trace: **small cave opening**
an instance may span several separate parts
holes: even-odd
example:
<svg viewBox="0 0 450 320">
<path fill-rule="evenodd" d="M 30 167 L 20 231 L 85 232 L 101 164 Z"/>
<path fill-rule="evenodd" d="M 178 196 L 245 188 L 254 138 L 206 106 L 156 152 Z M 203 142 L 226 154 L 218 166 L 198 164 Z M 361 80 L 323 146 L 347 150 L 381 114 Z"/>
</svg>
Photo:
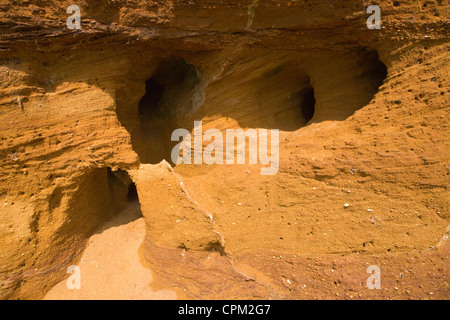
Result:
<svg viewBox="0 0 450 320">
<path fill-rule="evenodd" d="M 158 111 L 158 107 L 162 98 L 164 91 L 165 87 L 157 82 L 154 78 L 150 78 L 146 83 L 146 92 L 140 101 L 138 107 L 138 112 L 141 123 L 144 123 L 148 121 L 153 117 L 155 117 Z"/>
<path fill-rule="evenodd" d="M 316 110 L 316 103 L 315 90 L 307 73 L 293 61 L 288 61 L 269 66 L 263 65 L 258 65 L 253 74 L 245 78 L 249 70 L 244 70 L 236 76 L 236 80 L 230 83 L 226 78 L 215 84 L 219 87 L 228 89 L 222 94 L 232 96 L 230 100 L 238 101 L 238 107 L 228 108 L 224 105 L 221 109 L 226 111 L 222 115 L 235 119 L 242 128 L 254 128 L 277 129 L 284 131 L 294 131 L 306 125 L 314 117 Z M 220 101 L 211 103 L 213 107 L 223 103 Z M 240 83 L 240 79 L 245 79 Z"/>
<path fill-rule="evenodd" d="M 139 214 L 142 215 L 140 212 L 140 207 L 138 194 L 136 184 L 132 180 L 130 176 L 127 171 L 119 169 L 115 171 L 108 167 L 107 172 L 108 182 L 111 198 L 112 203 L 114 208 L 116 212 L 126 209 L 132 201 L 139 206 Z"/>
<path fill-rule="evenodd" d="M 307 123 L 313 118 L 315 111 L 315 107 L 316 101 L 314 95 L 314 88 L 310 87 L 306 89 L 305 90 L 303 94 L 303 100 L 301 104 L 301 109 L 302 115 L 306 122 Z"/>
<path fill-rule="evenodd" d="M 139 201 L 138 193 L 137 192 L 137 188 L 134 182 L 128 186 L 127 199 L 129 201 Z"/>
<path fill-rule="evenodd" d="M 311 124 L 326 121 L 343 121 L 365 106 L 372 100 L 387 76 L 387 68 L 380 59 L 377 51 L 371 48 L 357 47 L 355 48 L 338 48 L 327 50 L 313 50 L 295 53 L 260 52 L 252 59 L 247 58 L 246 63 L 234 68 L 233 72 L 210 85 L 209 92 L 217 92 L 206 99 L 207 103 L 202 107 L 207 115 L 219 114 L 236 120 L 241 128 L 255 128 L 278 129 L 284 131 L 295 131 Z"/>
<path fill-rule="evenodd" d="M 54 201 L 55 197 L 60 195 L 60 197 L 67 196 L 67 201 L 65 207 L 65 215 L 67 218 L 58 230 L 58 235 L 64 238 L 73 237 L 80 239 L 89 237 L 106 223 L 117 216 L 121 216 L 120 223 L 123 224 L 130 222 L 142 217 L 137 191 L 135 185 L 127 171 L 123 170 L 113 170 L 109 168 L 96 168 L 82 175 L 77 183 L 77 187 L 73 193 L 56 189 L 48 201 Z M 63 206 L 55 207 L 50 203 L 54 212 Z M 61 203 L 66 200 L 60 200 Z"/>
<path fill-rule="evenodd" d="M 200 59 L 192 54 L 192 59 L 175 58 L 159 60 L 152 74 L 144 81 L 144 77 L 126 82 L 117 95 L 117 117 L 130 133 L 133 149 L 139 156 L 140 162 L 144 164 L 158 164 L 164 159 L 171 163 L 171 153 L 174 146 L 180 141 L 170 141 L 174 129 L 183 128 L 191 132 L 194 121 L 206 121 L 215 122 L 216 128 L 223 131 L 234 127 L 276 129 L 283 131 L 295 131 L 311 124 L 326 121 L 343 121 L 365 106 L 372 100 L 387 76 L 387 70 L 375 49 L 360 47 L 344 48 L 340 47 L 327 50 L 307 50 L 298 52 L 270 50 L 245 51 L 235 58 L 235 62 L 224 69 L 214 54 L 206 55 Z M 145 93 L 142 86 L 145 82 Z M 195 66 L 191 64 L 195 58 Z"/>
<path fill-rule="evenodd" d="M 141 137 L 144 141 L 135 149 L 139 156 L 141 163 L 148 163 L 155 164 L 160 162 L 164 159 L 170 162 L 171 154 L 171 150 L 174 144 L 171 141 L 171 135 L 176 125 L 177 119 L 181 118 L 184 112 L 189 111 L 184 107 L 189 104 L 190 97 L 190 93 L 199 82 L 198 74 L 196 69 L 193 65 L 189 64 L 183 59 L 177 59 L 161 62 L 151 78 L 147 80 L 145 84 L 146 90 L 145 94 L 138 103 L 138 111 Z"/>
</svg>

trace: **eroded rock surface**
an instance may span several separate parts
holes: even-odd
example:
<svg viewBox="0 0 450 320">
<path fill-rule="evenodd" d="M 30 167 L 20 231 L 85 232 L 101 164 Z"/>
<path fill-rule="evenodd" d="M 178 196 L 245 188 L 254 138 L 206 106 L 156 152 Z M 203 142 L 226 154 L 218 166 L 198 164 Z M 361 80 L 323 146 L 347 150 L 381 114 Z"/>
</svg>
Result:
<svg viewBox="0 0 450 320">
<path fill-rule="evenodd" d="M 69 30 L 66 26 L 68 1 L 1 1 L 0 6 L 0 296 L 4 299 L 39 299 L 66 276 L 67 267 L 78 263 L 89 237 L 137 194 L 146 227 L 146 237 L 140 252 L 157 278 L 184 291 L 191 298 L 265 298 L 284 299 L 309 298 L 449 298 L 449 164 L 449 7 L 447 1 L 377 1 L 382 13 L 382 29 L 369 31 L 366 26 L 368 3 L 360 1 L 129 1 L 78 0 L 82 15 L 82 30 Z M 280 166 L 277 175 L 261 176 L 259 165 L 174 165 L 170 157 L 172 148 L 171 133 L 178 128 L 193 130 L 194 121 L 202 120 L 204 129 L 280 129 Z M 382 290 L 366 289 L 367 266 L 378 265 L 382 271 Z"/>
</svg>

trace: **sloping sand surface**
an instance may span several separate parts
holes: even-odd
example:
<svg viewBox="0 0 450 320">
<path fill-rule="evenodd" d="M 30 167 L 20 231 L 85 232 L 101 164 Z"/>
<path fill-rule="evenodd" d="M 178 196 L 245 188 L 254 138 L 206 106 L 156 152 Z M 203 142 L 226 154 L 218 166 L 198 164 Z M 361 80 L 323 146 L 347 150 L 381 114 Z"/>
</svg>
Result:
<svg viewBox="0 0 450 320">
<path fill-rule="evenodd" d="M 145 227 L 143 218 L 139 217 L 140 213 L 137 202 L 132 204 L 105 224 L 97 233 L 90 238 L 88 247 L 86 248 L 78 265 L 81 272 L 81 288 L 70 290 L 67 285 L 67 279 L 60 282 L 47 293 L 44 300 L 60 300 L 109 299 L 113 300 L 120 299 L 176 299 L 177 295 L 174 291 L 166 289 L 154 291 L 149 287 L 153 280 L 151 271 L 141 265 L 138 250 L 145 235 Z"/>
</svg>

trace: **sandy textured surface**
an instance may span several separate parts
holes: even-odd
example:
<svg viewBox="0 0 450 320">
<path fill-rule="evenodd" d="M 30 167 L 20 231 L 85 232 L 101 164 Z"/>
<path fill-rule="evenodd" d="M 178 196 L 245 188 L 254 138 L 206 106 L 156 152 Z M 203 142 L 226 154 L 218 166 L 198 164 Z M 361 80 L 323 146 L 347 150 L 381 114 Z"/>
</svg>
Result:
<svg viewBox="0 0 450 320">
<path fill-rule="evenodd" d="M 78 265 L 81 271 L 81 288 L 69 290 L 66 279 L 56 285 L 48 292 L 44 298 L 50 300 L 56 299 L 73 300 L 98 299 L 134 299 L 138 300 L 151 299 L 177 299 L 175 291 L 167 290 L 153 291 L 150 287 L 153 281 L 152 272 L 142 265 L 138 251 L 145 235 L 145 226 L 138 207 L 138 203 L 133 203 L 107 223 L 91 237 Z"/>
<path fill-rule="evenodd" d="M 450 7 L 447 1 L 379 0 L 383 28 L 371 31 L 366 26 L 368 2 L 359 0 L 273 1 L 198 0 L 192 1 L 80 0 L 82 30 L 69 30 L 66 25 L 68 1 L 30 1 L 0 0 L 0 299 L 176 298 L 311 299 L 449 299 L 450 149 L 450 65 Z M 279 129 L 279 169 L 276 175 L 261 176 L 261 164 L 173 164 L 171 133 L 181 127 L 193 133 L 194 121 L 202 121 L 202 132 L 214 128 L 225 134 L 227 129 Z M 82 272 L 82 290 L 68 292 L 65 283 L 69 265 L 79 265 Z M 368 290 L 366 269 L 372 264 L 381 267 L 382 290 Z M 132 198 L 140 204 L 142 219 L 123 212 Z"/>
</svg>

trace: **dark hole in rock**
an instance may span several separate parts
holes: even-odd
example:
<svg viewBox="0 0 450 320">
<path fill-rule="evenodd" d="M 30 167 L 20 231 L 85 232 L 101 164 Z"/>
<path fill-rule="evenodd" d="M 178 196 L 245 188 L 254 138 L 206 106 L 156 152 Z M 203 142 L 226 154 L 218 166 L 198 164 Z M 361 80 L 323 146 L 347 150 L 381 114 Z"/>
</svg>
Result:
<svg viewBox="0 0 450 320">
<path fill-rule="evenodd" d="M 137 190 L 135 183 L 131 183 L 128 188 L 127 197 L 128 201 L 137 201 L 139 200 Z"/>
<path fill-rule="evenodd" d="M 78 187 L 73 193 L 70 189 L 66 189 L 56 188 L 49 200 L 49 209 L 54 211 L 55 215 L 60 214 L 55 210 L 63 210 L 69 218 L 60 228 L 58 232 L 63 238 L 77 235 L 78 239 L 82 237 L 88 237 L 100 226 L 124 210 L 132 210 L 133 214 L 128 217 L 134 220 L 142 216 L 139 201 L 137 196 L 137 192 L 133 192 L 131 185 L 134 185 L 128 173 L 123 170 L 114 171 L 109 168 L 95 168 L 81 176 L 77 183 Z M 67 197 L 64 201 L 62 197 Z M 65 206 L 61 206 L 63 202 Z"/>
<path fill-rule="evenodd" d="M 179 106 L 183 104 L 183 98 L 196 86 L 199 81 L 195 67 L 187 63 L 183 58 L 171 61 L 161 62 L 158 68 L 152 77 L 146 81 L 146 92 L 139 103 L 138 108 L 141 136 L 144 141 L 137 149 L 140 159 L 142 163 L 158 163 L 164 159 L 170 160 L 170 149 L 171 144 L 170 137 L 174 127 L 173 121 L 176 112 L 179 113 Z"/>
<path fill-rule="evenodd" d="M 114 171 L 109 168 L 107 170 L 108 183 L 111 197 L 111 200 L 116 211 L 121 210 L 127 206 L 129 202 L 134 202 L 139 203 L 139 199 L 136 186 L 129 175 L 127 171 L 123 170 L 118 170 Z"/>
<path fill-rule="evenodd" d="M 301 108 L 302 114 L 306 122 L 308 122 L 313 118 L 315 111 L 315 105 L 316 101 L 314 95 L 314 89 L 311 87 L 306 89 L 306 91 L 303 96 L 303 101 L 301 105 Z"/>
</svg>

